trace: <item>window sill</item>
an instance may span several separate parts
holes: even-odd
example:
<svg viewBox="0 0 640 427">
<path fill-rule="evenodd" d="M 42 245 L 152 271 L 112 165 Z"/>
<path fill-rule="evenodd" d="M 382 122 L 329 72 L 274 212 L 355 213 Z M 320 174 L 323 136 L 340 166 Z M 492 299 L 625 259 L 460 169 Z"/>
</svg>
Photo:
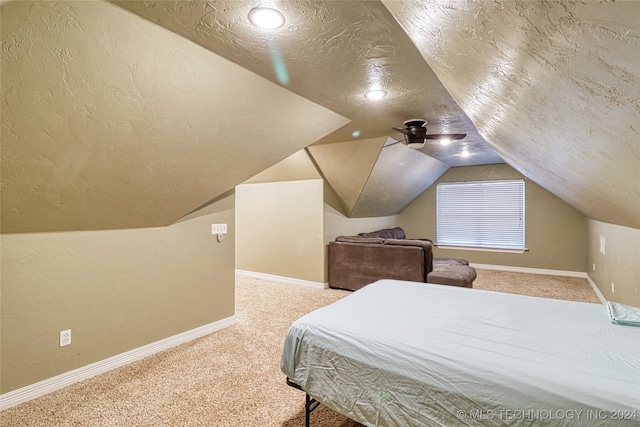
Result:
<svg viewBox="0 0 640 427">
<path fill-rule="evenodd" d="M 435 244 L 439 249 L 456 250 L 478 251 L 485 252 L 509 253 L 514 254 L 522 254 L 528 250 L 528 248 L 521 249 L 499 248 L 476 247 L 468 246 L 461 246 L 441 245 Z"/>
</svg>

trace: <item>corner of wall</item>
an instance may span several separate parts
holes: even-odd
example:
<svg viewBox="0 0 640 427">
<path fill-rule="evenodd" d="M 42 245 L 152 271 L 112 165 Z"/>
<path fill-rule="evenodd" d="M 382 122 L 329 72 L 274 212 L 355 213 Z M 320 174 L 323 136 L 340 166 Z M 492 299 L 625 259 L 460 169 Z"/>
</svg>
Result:
<svg viewBox="0 0 640 427">
<path fill-rule="evenodd" d="M 606 223 L 588 218 L 588 263 L 586 271 L 605 299 L 621 303 L 640 307 L 640 262 L 640 229 Z"/>
</svg>

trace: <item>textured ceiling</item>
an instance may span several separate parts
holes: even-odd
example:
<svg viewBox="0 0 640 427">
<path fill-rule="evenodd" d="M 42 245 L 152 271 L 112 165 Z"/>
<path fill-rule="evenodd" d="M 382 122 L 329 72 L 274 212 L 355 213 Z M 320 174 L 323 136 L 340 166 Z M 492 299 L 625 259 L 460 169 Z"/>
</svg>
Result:
<svg viewBox="0 0 640 427">
<path fill-rule="evenodd" d="M 382 3 L 375 1 L 320 1 L 298 0 L 277 3 L 277 7 L 285 15 L 287 23 L 282 29 L 264 32 L 248 24 L 246 16 L 256 4 L 233 1 L 199 2 L 113 2 L 180 35 L 350 119 L 350 123 L 314 143 L 313 147 L 328 145 L 320 150 L 310 150 L 311 154 L 322 152 L 331 162 L 315 161 L 342 201 L 349 217 L 362 217 L 397 214 L 451 166 L 463 166 L 504 162 L 480 135 L 464 112 L 455 102 L 423 59 L 419 52 Z M 417 153 L 401 145 L 380 152 L 372 158 L 365 154 L 370 138 L 385 141 L 389 135 L 401 140 L 403 135 L 390 128 L 415 117 L 426 118 L 429 133 L 466 133 L 467 137 L 446 147 L 432 141 Z M 358 166 L 339 167 L 346 147 L 361 146 Z M 372 101 L 363 96 L 369 88 L 384 88 L 389 94 L 384 100 Z M 408 168 L 417 164 L 407 159 L 416 159 L 421 166 L 409 172 Z M 467 158 L 460 155 L 465 150 L 471 154 Z M 443 168 L 441 160 L 449 166 Z"/>
<path fill-rule="evenodd" d="M 607 2 L 603 1 L 412 1 L 397 2 L 384 0 L 386 5 L 414 42 L 427 62 L 486 139 L 511 166 L 592 218 L 640 229 L 640 1 Z"/>
<path fill-rule="evenodd" d="M 16 2 L 2 4 L 2 232 L 25 232 L 104 229 L 164 226 L 172 223 L 258 173 L 347 123 L 348 119 L 326 109 L 176 35 L 106 2 Z"/>
<path fill-rule="evenodd" d="M 449 165 L 431 157 L 414 150 L 408 149 L 402 144 L 395 144 L 392 140 L 388 140 L 370 175 L 352 212 L 352 216 L 361 217 L 386 216 L 396 214 L 409 204 L 449 169 Z M 403 183 L 412 183 L 407 186 Z"/>
<path fill-rule="evenodd" d="M 260 2 L 241 2 L 233 1 L 177 1 L 113 2 L 118 5 L 182 36 L 350 119 L 351 123 L 316 142 L 317 144 L 353 140 L 352 133 L 359 130 L 362 139 L 386 136 L 403 137 L 391 126 L 401 126 L 403 121 L 417 117 L 427 119 L 429 133 L 468 133 L 468 137 L 452 149 L 459 154 L 463 145 L 477 153 L 477 157 L 450 159 L 458 166 L 488 163 L 502 163 L 501 159 L 493 152 L 426 63 L 412 42 L 382 3 L 375 1 L 323 1 L 301 0 L 274 2 L 287 18 L 286 26 L 274 31 L 260 30 L 247 22 L 247 13 Z M 374 102 L 363 96 L 369 88 L 383 88 L 389 93 L 385 99 Z"/>
<path fill-rule="evenodd" d="M 592 218 L 640 229 L 640 2 L 544 1 L 295 1 L 274 2 L 288 20 L 284 28 L 266 33 L 246 22 L 247 12 L 259 2 L 216 1 L 64 2 L 2 2 L 2 232 L 15 232 L 138 227 L 170 224 L 268 167 L 306 147 L 351 216 L 373 216 L 397 213 L 449 167 L 505 162 Z M 466 138 L 447 147 L 431 144 L 413 152 L 401 144 L 390 144 L 387 138 L 402 138 L 390 128 L 412 118 L 426 118 L 429 132 L 468 133 Z M 362 94 L 374 86 L 385 89 L 389 96 L 374 103 Z M 459 156 L 464 147 L 473 153 L 468 157 Z"/>
</svg>

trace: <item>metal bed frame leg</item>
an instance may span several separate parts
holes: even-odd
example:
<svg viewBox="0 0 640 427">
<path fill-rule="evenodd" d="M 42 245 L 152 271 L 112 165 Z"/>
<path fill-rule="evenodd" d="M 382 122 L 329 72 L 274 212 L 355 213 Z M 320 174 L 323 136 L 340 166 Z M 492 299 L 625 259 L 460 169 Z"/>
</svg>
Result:
<svg viewBox="0 0 640 427">
<path fill-rule="evenodd" d="M 311 412 L 317 408 L 320 404 L 320 402 L 319 402 L 313 398 L 310 397 L 309 394 L 306 394 L 305 403 L 305 427 L 310 427 L 310 418 Z"/>
<path fill-rule="evenodd" d="M 310 427 L 310 417 L 311 413 L 321 404 L 316 399 L 312 398 L 309 394 L 305 392 L 305 427 Z M 293 382 L 287 377 L 286 381 L 288 385 L 297 389 L 304 391 L 299 385 Z"/>
</svg>

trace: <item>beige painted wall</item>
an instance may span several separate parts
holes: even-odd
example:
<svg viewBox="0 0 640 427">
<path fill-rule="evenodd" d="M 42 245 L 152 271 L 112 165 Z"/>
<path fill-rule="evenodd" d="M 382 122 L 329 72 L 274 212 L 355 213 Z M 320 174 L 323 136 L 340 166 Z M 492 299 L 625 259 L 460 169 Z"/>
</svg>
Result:
<svg viewBox="0 0 640 427">
<path fill-rule="evenodd" d="M 1 392 L 5 393 L 168 337 L 232 316 L 234 311 L 234 199 L 231 195 L 206 208 L 206 215 L 166 227 L 122 230 L 23 234 L 4 234 L 0 236 L 1 250 L 1 307 L 2 311 Z M 223 243 L 219 243 L 209 231 L 212 222 L 227 222 L 230 231 Z M 72 329 L 72 345 L 59 348 L 59 330 Z"/>
<path fill-rule="evenodd" d="M 355 218 L 350 218 L 345 215 L 344 210 L 336 194 L 330 186 L 325 182 L 324 201 L 324 242 L 327 244 L 339 236 L 344 236 L 355 235 L 361 232 L 367 232 L 387 228 L 391 228 L 398 225 L 398 215 L 379 217 Z"/>
<path fill-rule="evenodd" d="M 236 246 L 236 268 L 239 269 L 316 282 L 324 282 L 323 206 L 322 202 L 323 183 L 322 179 L 311 179 L 307 180 L 243 184 L 236 187 L 236 223 L 237 227 Z"/>
<path fill-rule="evenodd" d="M 324 281 L 328 283 L 328 244 L 339 236 L 343 236 L 356 235 L 361 232 L 367 232 L 386 228 L 390 228 L 398 226 L 398 215 L 379 217 L 355 218 L 350 218 L 345 215 L 344 208 L 334 190 L 325 181 L 324 202 L 324 238 L 325 248 L 323 261 L 325 266 L 325 272 Z"/>
<path fill-rule="evenodd" d="M 256 272 L 322 283 L 328 282 L 327 263 L 327 244 L 337 236 L 355 234 L 396 225 L 396 216 L 376 218 L 348 218 L 344 212 L 344 207 L 334 191 L 321 176 L 305 150 L 302 150 L 236 187 L 236 222 L 237 226 L 236 253 L 236 268 Z"/>
<path fill-rule="evenodd" d="M 398 226 L 398 216 L 373 217 L 367 218 L 348 218 L 341 212 L 329 205 L 325 204 L 324 216 L 325 220 L 325 243 L 327 244 L 339 236 L 347 236 L 356 235 L 362 232 L 368 232 L 386 228 L 390 228 Z"/>
<path fill-rule="evenodd" d="M 474 263 L 582 272 L 586 272 L 587 252 L 587 218 L 581 213 L 527 178 L 525 186 L 526 222 L 526 245 L 529 250 L 523 254 L 514 254 L 460 250 L 445 250 L 436 248 L 434 252 L 436 256 L 465 258 Z M 408 237 L 436 239 L 436 185 L 441 182 L 454 182 L 480 180 L 525 178 L 521 174 L 506 164 L 495 165 L 452 168 L 402 212 L 399 216 L 399 221 L 405 230 Z"/>
<path fill-rule="evenodd" d="M 640 229 L 636 229 L 588 219 L 588 274 L 606 299 L 609 300 L 640 307 Z M 600 252 L 600 236 L 604 236 L 604 254 Z M 615 283 L 615 293 L 612 293 L 611 283 Z M 595 264 L 595 271 L 592 265 Z"/>
<path fill-rule="evenodd" d="M 236 187 L 236 223 L 237 227 L 236 250 L 236 268 L 256 272 L 322 283 L 328 282 L 327 265 L 327 243 L 339 235 L 349 235 L 396 225 L 396 217 L 366 218 L 353 219 L 346 217 L 342 211 L 334 207 L 339 204 L 335 195 L 326 182 L 321 179 L 273 182 L 246 184 Z M 327 203 L 325 196 L 330 198 Z"/>
</svg>

